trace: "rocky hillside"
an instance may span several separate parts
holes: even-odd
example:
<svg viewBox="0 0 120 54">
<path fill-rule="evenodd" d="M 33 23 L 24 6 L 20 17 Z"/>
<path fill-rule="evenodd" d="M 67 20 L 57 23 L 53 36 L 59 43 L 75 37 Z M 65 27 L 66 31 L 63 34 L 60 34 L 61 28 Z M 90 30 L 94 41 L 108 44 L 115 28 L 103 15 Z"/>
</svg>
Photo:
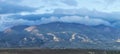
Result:
<svg viewBox="0 0 120 54">
<path fill-rule="evenodd" d="M 30 47 L 37 48 L 35 47 L 44 48 L 58 48 L 62 49 L 67 48 L 84 48 L 101 49 L 120 49 L 120 45 L 119 47 L 120 41 L 120 29 L 110 27 L 102 25 L 96 26 L 90 26 L 74 23 L 68 23 L 58 22 L 55 22 L 51 23 L 39 25 L 30 26 L 24 25 L 15 26 L 11 28 L 7 29 L 4 31 L 0 32 L 0 47 L 7 48 L 15 48 Z"/>
</svg>

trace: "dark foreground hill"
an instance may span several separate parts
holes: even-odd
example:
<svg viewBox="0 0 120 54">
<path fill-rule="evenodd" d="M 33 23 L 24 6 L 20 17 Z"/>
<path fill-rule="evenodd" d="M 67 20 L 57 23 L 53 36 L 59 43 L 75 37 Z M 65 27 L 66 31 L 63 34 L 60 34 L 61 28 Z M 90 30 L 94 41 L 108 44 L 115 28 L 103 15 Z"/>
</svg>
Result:
<svg viewBox="0 0 120 54">
<path fill-rule="evenodd" d="M 93 50 L 79 49 L 52 49 L 54 50 L 50 49 L 52 50 L 48 49 L 0 49 L 0 54 L 120 54 L 120 51 L 112 51 L 98 50 Z"/>
</svg>

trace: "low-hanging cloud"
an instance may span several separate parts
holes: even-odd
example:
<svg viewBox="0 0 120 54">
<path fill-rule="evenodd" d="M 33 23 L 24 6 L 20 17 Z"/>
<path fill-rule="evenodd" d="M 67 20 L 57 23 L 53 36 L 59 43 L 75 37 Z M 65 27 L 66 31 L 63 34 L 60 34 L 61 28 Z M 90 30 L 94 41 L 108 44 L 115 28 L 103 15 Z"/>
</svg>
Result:
<svg viewBox="0 0 120 54">
<path fill-rule="evenodd" d="M 61 14 L 74 15 L 87 16 L 88 16 L 92 18 L 102 19 L 108 21 L 112 22 L 116 21 L 120 21 L 119 15 L 120 17 L 120 12 L 112 12 L 110 13 L 102 12 L 95 10 L 89 10 L 85 8 L 80 8 L 82 9 L 55 9 L 54 12 L 56 14 Z"/>
<path fill-rule="evenodd" d="M 91 18 L 88 16 L 83 16 L 85 17 L 79 16 L 66 16 L 60 17 L 52 16 L 48 18 L 43 17 L 38 20 L 31 20 L 21 19 L 7 18 L 9 17 L 0 18 L 0 31 L 2 31 L 8 28 L 10 28 L 17 25 L 36 25 L 45 24 L 53 22 L 60 22 L 73 23 L 77 23 L 86 25 L 93 26 L 101 25 L 112 26 L 110 25 L 112 24 L 107 21 L 102 19 Z"/>
<path fill-rule="evenodd" d="M 97 25 L 101 25 L 101 24 L 109 26 L 111 24 L 109 22 L 101 19 L 91 18 L 90 18 L 87 16 L 83 17 L 77 16 L 66 16 L 61 18 L 60 17 L 60 21 L 72 23 L 78 23 L 88 25 L 96 26 Z"/>
<path fill-rule="evenodd" d="M 17 25 L 33 25 L 37 23 L 34 21 L 25 20 L 21 19 L 15 20 L 17 19 L 5 18 L 0 18 L 0 31 L 2 31 L 8 28 L 10 28 Z"/>
</svg>

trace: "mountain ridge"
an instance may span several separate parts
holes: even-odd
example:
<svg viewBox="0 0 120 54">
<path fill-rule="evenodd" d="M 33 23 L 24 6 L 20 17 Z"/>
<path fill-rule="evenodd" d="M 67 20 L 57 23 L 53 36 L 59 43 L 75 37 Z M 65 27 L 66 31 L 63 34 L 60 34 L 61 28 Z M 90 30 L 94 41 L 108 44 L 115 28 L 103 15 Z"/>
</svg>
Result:
<svg viewBox="0 0 120 54">
<path fill-rule="evenodd" d="M 6 30 L 2 32 L 0 32 L 0 36 L 3 38 L 0 38 L 0 43 L 1 41 L 0 47 L 6 48 L 7 47 L 13 48 L 22 47 L 31 47 L 48 48 L 59 48 L 57 49 L 62 48 L 90 48 L 107 49 L 119 49 L 120 45 L 119 47 L 119 42 L 120 30 L 116 28 L 114 28 L 107 26 L 89 26 L 76 23 L 72 23 L 56 22 L 52 22 L 52 23 L 37 25 L 29 26 L 27 25 L 23 25 L 15 26 Z"/>
</svg>

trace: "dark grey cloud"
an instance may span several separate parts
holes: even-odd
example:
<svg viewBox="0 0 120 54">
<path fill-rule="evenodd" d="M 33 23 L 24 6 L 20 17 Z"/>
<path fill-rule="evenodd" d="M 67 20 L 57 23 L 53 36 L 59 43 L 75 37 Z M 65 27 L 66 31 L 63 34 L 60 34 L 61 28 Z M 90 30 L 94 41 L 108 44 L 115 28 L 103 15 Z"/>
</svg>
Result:
<svg viewBox="0 0 120 54">
<path fill-rule="evenodd" d="M 31 12 L 36 10 L 36 8 L 34 8 L 23 6 L 18 5 L 14 4 L 7 3 L 3 2 L 1 2 L 0 5 L 0 14 L 6 14 L 13 13 L 26 12 Z"/>
</svg>

